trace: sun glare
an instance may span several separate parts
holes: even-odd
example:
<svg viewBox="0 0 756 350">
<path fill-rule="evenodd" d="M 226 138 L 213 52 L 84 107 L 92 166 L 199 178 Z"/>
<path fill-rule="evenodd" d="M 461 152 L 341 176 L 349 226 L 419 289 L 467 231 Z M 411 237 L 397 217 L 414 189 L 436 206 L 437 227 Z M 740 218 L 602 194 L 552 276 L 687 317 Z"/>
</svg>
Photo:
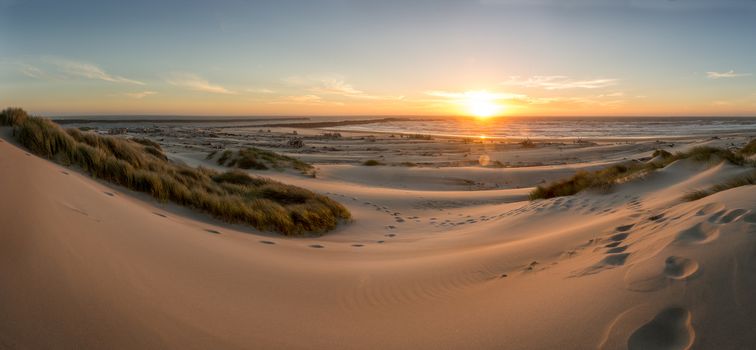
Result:
<svg viewBox="0 0 756 350">
<path fill-rule="evenodd" d="M 504 107 L 496 102 L 498 98 L 497 95 L 484 91 L 469 91 L 465 93 L 465 97 L 463 103 L 467 113 L 478 118 L 487 118 L 495 116 L 503 112 Z"/>
</svg>

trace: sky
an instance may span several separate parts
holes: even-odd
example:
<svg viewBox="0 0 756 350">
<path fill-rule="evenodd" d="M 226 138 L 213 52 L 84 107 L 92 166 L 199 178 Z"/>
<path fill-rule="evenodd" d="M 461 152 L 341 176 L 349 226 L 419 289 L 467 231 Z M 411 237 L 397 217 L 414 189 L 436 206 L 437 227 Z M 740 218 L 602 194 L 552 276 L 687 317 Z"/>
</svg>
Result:
<svg viewBox="0 0 756 350">
<path fill-rule="evenodd" d="M 421 0 L 199 1 L 154 0 L 150 1 L 0 0 L 0 107 L 17 106 L 40 115 L 157 115 L 300 116 L 380 115 L 625 116 L 756 116 L 756 0 L 476 0 Z"/>
</svg>

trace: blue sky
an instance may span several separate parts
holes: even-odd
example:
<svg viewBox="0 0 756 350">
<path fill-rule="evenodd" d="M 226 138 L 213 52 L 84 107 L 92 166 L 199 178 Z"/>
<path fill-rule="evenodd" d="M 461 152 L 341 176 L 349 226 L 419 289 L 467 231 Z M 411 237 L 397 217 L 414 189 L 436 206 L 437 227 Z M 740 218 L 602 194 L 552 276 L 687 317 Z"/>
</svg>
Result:
<svg viewBox="0 0 756 350">
<path fill-rule="evenodd" d="M 756 115 L 756 0 L 599 1 L 591 0 L 375 1 L 32 1 L 0 0 L 0 105 L 18 105 L 40 114 L 124 114 L 314 115 L 465 114 L 465 102 L 470 91 L 484 91 L 510 115 Z"/>
</svg>

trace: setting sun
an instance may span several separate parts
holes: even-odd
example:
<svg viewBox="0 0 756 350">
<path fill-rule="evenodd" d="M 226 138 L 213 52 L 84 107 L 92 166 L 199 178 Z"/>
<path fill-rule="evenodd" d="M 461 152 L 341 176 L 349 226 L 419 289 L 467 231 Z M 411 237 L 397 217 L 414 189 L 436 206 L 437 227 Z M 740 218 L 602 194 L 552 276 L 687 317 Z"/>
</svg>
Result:
<svg viewBox="0 0 756 350">
<path fill-rule="evenodd" d="M 486 91 L 470 91 L 465 93 L 465 98 L 463 102 L 466 109 L 466 112 L 473 116 L 480 118 L 486 118 L 494 116 L 501 113 L 504 109 L 504 107 L 496 102 L 498 95 L 490 93 Z"/>
</svg>

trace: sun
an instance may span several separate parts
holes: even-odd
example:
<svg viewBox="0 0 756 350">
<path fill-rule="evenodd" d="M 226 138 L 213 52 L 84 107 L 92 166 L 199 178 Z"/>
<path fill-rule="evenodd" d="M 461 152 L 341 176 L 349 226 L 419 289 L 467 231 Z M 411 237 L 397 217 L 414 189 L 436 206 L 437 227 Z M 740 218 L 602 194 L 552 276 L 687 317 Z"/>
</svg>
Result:
<svg viewBox="0 0 756 350">
<path fill-rule="evenodd" d="M 466 112 L 473 116 L 480 118 L 489 118 L 500 114 L 504 111 L 504 106 L 497 103 L 499 96 L 484 90 L 479 91 L 471 91 L 465 92 L 463 101 L 462 102 L 466 110 Z"/>
</svg>

